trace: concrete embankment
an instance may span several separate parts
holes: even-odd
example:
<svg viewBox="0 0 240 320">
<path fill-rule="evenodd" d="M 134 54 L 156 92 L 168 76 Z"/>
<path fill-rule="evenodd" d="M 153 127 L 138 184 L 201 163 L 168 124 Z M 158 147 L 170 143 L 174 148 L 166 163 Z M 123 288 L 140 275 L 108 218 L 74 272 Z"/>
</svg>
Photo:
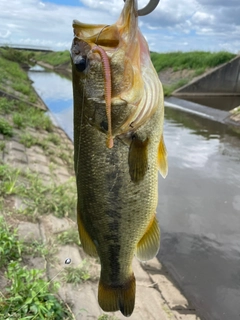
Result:
<svg viewBox="0 0 240 320">
<path fill-rule="evenodd" d="M 177 90 L 173 94 L 176 96 L 181 97 L 185 95 L 195 94 L 196 95 L 200 94 L 209 95 L 213 94 L 218 95 L 240 95 L 240 55 L 228 62 L 214 69 L 195 80 Z"/>
<path fill-rule="evenodd" d="M 28 257 L 28 268 L 44 268 L 49 281 L 55 281 L 60 282 L 59 296 L 71 309 L 76 319 L 98 319 L 103 313 L 97 303 L 97 290 L 100 266 L 98 262 L 86 256 L 81 247 L 75 244 L 60 245 L 56 239 L 62 233 L 67 231 L 71 232 L 77 229 L 76 223 L 68 217 L 60 218 L 51 213 L 45 214 L 39 213 L 37 207 L 31 218 L 18 212 L 26 208 L 25 199 L 13 194 L 7 198 L 8 208 L 8 214 L 3 209 L 3 214 L 8 224 L 18 227 L 18 237 L 30 246 L 36 241 L 44 243 L 47 248 L 52 249 L 50 256 L 40 257 Z M 60 151 L 73 155 L 73 144 L 62 129 L 54 125 L 53 132 L 39 129 L 35 129 L 28 127 L 24 128 L 24 133 L 30 134 L 32 139 L 36 141 L 36 145 L 26 146 L 21 139 L 22 131 L 14 127 L 12 138 L 0 133 L 0 141 L 4 147 L 0 152 L 1 163 L 23 172 L 30 172 L 40 177 L 45 188 L 51 183 L 56 188 L 70 183 L 75 187 L 73 167 L 65 162 L 59 155 Z M 169 319 L 182 320 L 188 320 L 199 319 L 194 309 L 172 281 L 163 265 L 156 258 L 148 262 L 141 263 L 135 259 L 133 265 L 137 283 L 136 306 L 131 319 L 148 319 L 165 320 Z M 62 276 L 68 266 L 77 267 L 86 261 L 90 278 L 80 284 L 67 283 Z M 61 140 L 61 146 L 53 142 L 49 142 L 48 146 L 39 142 L 51 140 L 53 134 Z M 6 280 L 1 274 L 1 292 L 6 284 Z M 118 320 L 125 318 L 118 312 L 113 314 Z M 11 115 L 5 114 L 5 118 L 12 121 Z M 71 259 L 70 266 L 65 263 L 66 259 Z M 25 108 L 34 108 L 32 105 Z M 13 212 L 9 215 L 10 208 Z M 45 196 L 55 196 L 50 194 Z"/>
<path fill-rule="evenodd" d="M 229 62 L 222 65 L 207 73 L 175 91 L 173 93 L 172 97 L 165 99 L 165 105 L 171 107 L 194 113 L 200 116 L 230 125 L 236 126 L 240 126 L 240 56 L 237 56 Z"/>
</svg>

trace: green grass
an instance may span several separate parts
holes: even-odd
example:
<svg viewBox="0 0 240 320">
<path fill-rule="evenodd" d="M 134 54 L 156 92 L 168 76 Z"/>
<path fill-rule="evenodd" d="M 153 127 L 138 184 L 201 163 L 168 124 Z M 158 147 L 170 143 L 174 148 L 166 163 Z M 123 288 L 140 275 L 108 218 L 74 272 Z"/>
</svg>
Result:
<svg viewBox="0 0 240 320">
<path fill-rule="evenodd" d="M 12 125 L 9 124 L 9 122 L 2 118 L 0 118 L 0 133 L 6 136 L 11 137 L 13 136 L 13 129 Z"/>
<path fill-rule="evenodd" d="M 65 268 L 63 276 L 62 275 L 63 281 L 64 281 L 68 283 L 72 283 L 75 285 L 79 284 L 89 279 L 90 279 L 90 275 L 87 269 L 87 264 L 86 260 L 83 260 L 81 264 L 77 267 L 70 267 Z"/>
<path fill-rule="evenodd" d="M 70 230 L 65 231 L 59 234 L 58 233 L 57 239 L 58 243 L 64 245 L 76 244 L 76 245 L 80 246 L 81 243 L 80 242 L 78 231 L 74 229 L 70 229 Z"/>
<path fill-rule="evenodd" d="M 19 98 L 27 99 L 33 103 L 37 101 L 37 95 L 32 87 L 31 82 L 28 78 L 27 73 L 24 71 L 16 60 L 12 61 L 6 58 L 6 55 L 2 55 L 2 50 L 0 50 L 0 89 L 5 91 L 10 94 L 17 92 L 20 94 Z"/>
<path fill-rule="evenodd" d="M 4 141 L 0 141 L 0 151 L 4 151 L 6 147 L 6 143 Z"/>
<path fill-rule="evenodd" d="M 0 244 L 1 242 L 0 249 L 0 267 L 6 267 L 12 259 L 13 260 L 17 260 L 21 258 L 21 254 L 23 249 L 23 244 L 18 240 L 17 233 L 17 229 L 13 229 L 8 227 L 3 217 L 1 215 L 0 217 Z"/>
<path fill-rule="evenodd" d="M 43 279 L 44 271 L 37 269 L 27 269 L 27 267 L 22 265 L 17 261 L 11 261 L 9 264 L 5 275 L 9 284 L 5 290 L 6 292 L 0 296 L 0 313 L 1 319 L 17 320 L 20 319 L 47 319 L 51 320 L 66 319 L 72 319 L 71 315 L 66 310 L 62 303 L 58 301 L 54 294 L 59 287 L 58 283 L 51 284 Z"/>
<path fill-rule="evenodd" d="M 32 319 L 50 319 L 54 320 L 63 319 L 72 319 L 71 315 L 62 303 L 58 301 L 54 294 L 59 287 L 58 283 L 53 284 L 44 280 L 44 271 L 37 269 L 30 269 L 23 265 L 22 256 L 26 254 L 33 256 L 45 256 L 49 253 L 47 249 L 42 243 L 36 242 L 32 243 L 31 246 L 25 244 L 18 239 L 17 230 L 9 227 L 3 217 L 0 215 L 0 268 L 5 271 L 5 279 L 7 280 L 7 284 L 3 291 L 0 294 L 0 318 L 5 320 Z"/>
<path fill-rule="evenodd" d="M 180 80 L 176 83 L 172 85 L 169 86 L 163 85 L 164 96 L 169 96 L 173 93 L 172 92 L 181 87 L 187 84 L 190 81 L 187 79 L 182 79 Z"/>
<path fill-rule="evenodd" d="M 30 172 L 24 172 L 14 169 L 7 165 L 0 165 L 0 196 L 5 198 L 10 195 L 17 195 L 23 199 L 25 204 L 24 209 L 21 209 L 20 212 L 34 219 L 36 215 L 53 214 L 58 217 L 71 216 L 75 216 L 76 204 L 76 199 L 75 184 L 73 178 L 61 185 L 57 185 L 52 182 L 46 186 L 38 175 Z"/>
<path fill-rule="evenodd" d="M 98 320 L 118 320 L 118 318 L 114 316 L 106 314 L 104 314 L 100 316 L 99 315 Z"/>
<path fill-rule="evenodd" d="M 12 86 L 13 89 L 19 92 L 20 92 L 25 95 L 30 95 L 32 91 L 32 88 L 28 85 L 30 84 L 24 83 L 13 83 Z"/>
<path fill-rule="evenodd" d="M 34 56 L 36 54 L 32 51 L 22 50 L 18 50 L 7 46 L 5 47 L 0 48 L 0 56 L 1 56 L 8 60 L 19 63 L 25 63 L 29 62 Z"/>
<path fill-rule="evenodd" d="M 38 108 L 27 105 L 23 102 L 19 101 L 15 101 L 0 97 L 0 114 L 4 115 L 9 114 L 12 116 L 14 125 L 18 128 L 32 127 L 38 130 L 45 130 L 49 132 L 53 131 L 53 125 L 51 120 L 48 115 Z M 58 140 L 56 137 L 54 141 Z"/>
<path fill-rule="evenodd" d="M 42 61 L 47 63 L 53 66 L 57 66 L 63 64 L 68 64 L 68 62 L 70 67 L 70 54 L 68 50 L 64 50 L 66 51 L 49 52 L 45 53 L 37 53 L 35 58 L 39 61 Z"/>
<path fill-rule="evenodd" d="M 194 51 L 192 52 L 179 52 L 161 53 L 151 52 L 151 58 L 155 69 L 159 72 L 164 69 L 173 67 L 174 71 L 180 70 L 187 69 L 200 70 L 204 72 L 206 68 L 215 67 L 223 63 L 227 62 L 237 55 L 231 53 L 222 51 L 214 53 L 210 52 Z"/>
</svg>

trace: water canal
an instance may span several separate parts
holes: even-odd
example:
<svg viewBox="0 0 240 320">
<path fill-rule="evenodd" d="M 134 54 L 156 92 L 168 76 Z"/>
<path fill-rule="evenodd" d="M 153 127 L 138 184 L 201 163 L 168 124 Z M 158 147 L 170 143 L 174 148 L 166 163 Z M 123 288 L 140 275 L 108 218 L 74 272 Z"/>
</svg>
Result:
<svg viewBox="0 0 240 320">
<path fill-rule="evenodd" d="M 186 296 L 196 309 L 202 319 L 211 320 L 240 320 L 240 175 L 240 136 L 225 125 L 178 110 L 165 107 L 165 139 L 169 156 L 169 174 L 165 180 L 160 177 L 159 182 L 159 201 L 157 213 L 161 228 L 161 248 L 158 258 L 167 268 Z M 34 82 L 34 86 L 58 122 L 72 139 L 72 89 L 70 81 L 52 72 L 48 72 L 42 69 L 29 71 L 29 76 Z"/>
</svg>

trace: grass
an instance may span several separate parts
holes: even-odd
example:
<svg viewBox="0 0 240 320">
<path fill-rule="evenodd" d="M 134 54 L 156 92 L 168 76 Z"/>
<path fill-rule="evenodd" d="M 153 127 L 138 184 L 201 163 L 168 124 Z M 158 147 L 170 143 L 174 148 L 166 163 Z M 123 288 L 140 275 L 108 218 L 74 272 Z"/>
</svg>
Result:
<svg viewBox="0 0 240 320">
<path fill-rule="evenodd" d="M 17 230 L 15 229 L 9 228 L 6 223 L 2 216 L 0 216 L 0 244 L 1 242 L 0 251 L 0 267 L 6 267 L 12 259 L 13 260 L 17 260 L 21 258 L 21 254 L 23 249 L 23 245 L 18 239 L 17 234 Z"/>
<path fill-rule="evenodd" d="M 187 79 L 182 79 L 180 80 L 176 83 L 172 85 L 169 86 L 163 85 L 164 96 L 170 96 L 174 90 L 175 91 L 178 88 L 183 86 L 187 84 L 190 81 Z"/>
<path fill-rule="evenodd" d="M 25 244 L 18 239 L 17 230 L 9 227 L 3 217 L 0 215 L 0 265 L 1 271 L 5 271 L 4 277 L 6 280 L 6 284 L 0 294 L 0 318 L 5 320 L 32 319 L 48 319 L 53 320 L 64 319 L 68 320 L 73 319 L 72 315 L 63 303 L 58 300 L 55 294 L 59 287 L 59 283 L 50 281 L 49 282 L 44 279 L 45 274 L 44 270 L 34 268 L 29 269 L 24 265 L 25 255 L 38 256 L 45 256 L 50 253 L 47 248 L 42 243 L 34 241 L 30 246 Z"/>
<path fill-rule="evenodd" d="M 106 314 L 104 314 L 100 316 L 99 315 L 98 320 L 118 320 L 118 318 L 114 316 Z"/>
<path fill-rule="evenodd" d="M 0 133 L 6 136 L 11 137 L 13 136 L 13 128 L 9 123 L 9 122 L 2 118 L 0 118 Z"/>
<path fill-rule="evenodd" d="M 38 54 L 34 57 L 39 61 L 42 61 L 47 63 L 53 66 L 56 66 L 69 63 L 69 67 L 70 65 L 70 54 L 68 50 L 64 50 L 66 51 L 49 52 L 45 53 L 36 53 Z"/>
<path fill-rule="evenodd" d="M 19 97 L 25 100 L 27 99 L 33 103 L 37 101 L 37 95 L 32 87 L 31 82 L 28 78 L 27 74 L 21 67 L 19 63 L 18 59 L 11 60 L 13 55 L 8 55 L 8 51 L 4 50 L 5 49 L 0 49 L 0 89 L 10 94 L 18 94 Z M 20 55 L 16 52 L 16 56 Z"/>
<path fill-rule="evenodd" d="M 21 172 L 6 165 L 0 165 L 0 196 L 5 198 L 9 195 L 17 195 L 24 200 L 24 208 L 19 211 L 34 219 L 36 215 L 53 214 L 58 217 L 72 216 L 75 215 L 76 205 L 76 201 L 75 184 L 73 178 L 61 185 L 57 185 L 53 182 L 46 186 L 38 175 L 30 172 Z"/>
<path fill-rule="evenodd" d="M 196 70 L 199 75 L 199 71 L 204 72 L 208 68 L 215 67 L 219 65 L 229 61 L 237 55 L 231 53 L 222 51 L 214 53 L 212 52 L 193 51 L 191 52 L 181 52 L 161 53 L 151 52 L 151 58 L 155 69 L 159 72 L 164 69 L 173 67 L 174 71 L 186 69 L 191 69 Z"/>
<path fill-rule="evenodd" d="M 63 280 L 64 281 L 68 283 L 72 283 L 75 285 L 79 284 L 89 279 L 90 279 L 90 275 L 88 272 L 87 268 L 87 264 L 86 260 L 83 260 L 80 266 L 76 267 L 70 267 L 65 268 L 63 278 L 62 276 Z"/>
<path fill-rule="evenodd" d="M 5 47 L 0 48 L 0 55 L 6 59 L 11 61 L 19 63 L 23 63 L 30 62 L 31 59 L 34 58 L 35 54 L 33 51 L 22 50 L 18 50 L 7 46 Z"/>
<path fill-rule="evenodd" d="M 43 279 L 43 270 L 35 269 L 27 269 L 27 267 L 21 265 L 19 261 L 11 261 L 8 266 L 5 276 L 8 280 L 9 285 L 5 289 L 6 292 L 0 297 L 0 313 L 1 319 L 50 319 L 54 320 L 61 319 L 72 319 L 72 318 L 65 308 L 62 303 L 58 301 L 54 294 L 59 287 L 58 283 L 51 284 L 51 289 L 50 287 L 50 283 Z"/>
<path fill-rule="evenodd" d="M 0 141 L 0 151 L 4 151 L 6 147 L 6 143 L 4 141 Z"/>
<path fill-rule="evenodd" d="M 48 115 L 41 110 L 35 107 L 28 106 L 23 102 L 10 100 L 6 98 L 0 97 L 0 114 L 4 115 L 8 114 L 12 117 L 14 125 L 18 128 L 24 128 L 28 126 L 38 130 L 45 130 L 52 133 L 53 127 L 52 122 Z"/>
<path fill-rule="evenodd" d="M 62 245 L 68 245 L 75 244 L 79 246 L 80 246 L 81 243 L 80 242 L 78 231 L 74 229 L 66 231 L 63 232 L 58 235 L 57 238 L 58 243 Z"/>
</svg>

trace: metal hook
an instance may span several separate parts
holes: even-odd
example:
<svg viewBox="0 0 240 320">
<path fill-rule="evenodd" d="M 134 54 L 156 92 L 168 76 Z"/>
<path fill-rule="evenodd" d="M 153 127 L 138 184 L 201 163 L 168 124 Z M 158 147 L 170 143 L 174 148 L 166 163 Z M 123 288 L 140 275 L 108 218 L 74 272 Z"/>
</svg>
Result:
<svg viewBox="0 0 240 320">
<path fill-rule="evenodd" d="M 144 16 L 150 14 L 157 6 L 160 1 L 161 0 L 150 0 L 148 4 L 142 9 L 138 10 L 138 16 Z M 126 0 L 124 0 L 125 3 Z"/>
</svg>

